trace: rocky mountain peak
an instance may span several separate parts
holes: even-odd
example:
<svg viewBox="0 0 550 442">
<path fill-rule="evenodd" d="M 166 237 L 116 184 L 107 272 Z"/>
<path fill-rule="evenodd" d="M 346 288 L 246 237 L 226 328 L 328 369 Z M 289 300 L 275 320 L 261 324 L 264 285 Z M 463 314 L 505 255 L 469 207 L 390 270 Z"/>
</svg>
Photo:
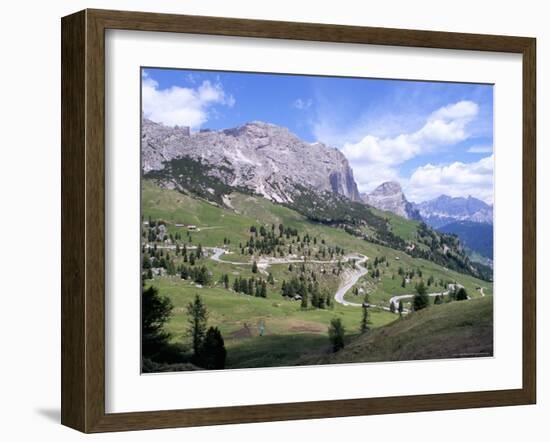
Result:
<svg viewBox="0 0 550 442">
<path fill-rule="evenodd" d="M 370 195 L 388 195 L 399 194 L 397 193 L 403 194 L 403 192 L 401 186 L 398 182 L 393 181 L 389 181 L 383 183 L 376 188 Z"/>
<path fill-rule="evenodd" d="M 410 219 L 421 220 L 421 218 L 418 212 L 406 198 L 399 183 L 394 181 L 390 181 L 383 183 L 373 190 L 371 193 L 362 195 L 363 202 L 384 211 L 388 211 L 400 216 Z"/>
<path fill-rule="evenodd" d="M 359 200 L 359 195 L 351 167 L 342 153 L 321 143 L 310 144 L 302 140 L 286 128 L 259 121 L 250 122 L 235 128 L 216 131 L 212 130 L 189 134 L 143 119 L 142 128 L 142 167 L 145 172 L 164 169 L 166 163 L 172 160 L 187 157 L 209 167 L 211 174 L 230 186 L 248 189 L 276 202 L 293 202 L 293 195 L 300 186 L 320 192 L 329 191 L 342 195 L 352 200 Z"/>
</svg>

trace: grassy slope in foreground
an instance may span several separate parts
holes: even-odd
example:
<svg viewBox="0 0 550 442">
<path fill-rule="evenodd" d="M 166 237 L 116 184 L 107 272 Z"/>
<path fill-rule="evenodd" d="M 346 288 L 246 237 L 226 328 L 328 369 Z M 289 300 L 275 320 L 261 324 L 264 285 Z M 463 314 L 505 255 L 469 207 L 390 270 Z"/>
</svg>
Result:
<svg viewBox="0 0 550 442">
<path fill-rule="evenodd" d="M 333 317 L 340 317 L 350 335 L 358 334 L 361 317 L 361 309 L 346 307 L 336 304 L 333 309 L 314 309 L 302 310 L 297 302 L 286 301 L 280 296 L 264 299 L 232 292 L 219 287 L 207 287 L 199 289 L 192 284 L 175 277 L 163 277 L 147 282 L 159 289 L 160 293 L 170 298 L 174 305 L 173 314 L 165 329 L 172 334 L 172 342 L 190 344 L 186 331 L 188 327 L 186 305 L 194 299 L 195 294 L 200 294 L 209 312 L 208 324 L 220 328 L 223 335 L 228 353 L 227 368 L 241 368 L 295 365 L 299 358 L 307 354 L 322 354 L 329 349 L 328 324 Z M 387 312 L 376 312 L 371 317 L 371 327 L 376 328 L 395 320 L 395 316 Z M 258 326 L 261 320 L 265 325 L 265 333 L 260 337 Z"/>
<path fill-rule="evenodd" d="M 308 363 L 338 363 L 395 361 L 483 356 L 493 356 L 493 300 L 491 296 L 478 299 L 432 306 L 403 318 L 388 325 L 374 330 L 354 340 L 341 351 Z"/>
</svg>

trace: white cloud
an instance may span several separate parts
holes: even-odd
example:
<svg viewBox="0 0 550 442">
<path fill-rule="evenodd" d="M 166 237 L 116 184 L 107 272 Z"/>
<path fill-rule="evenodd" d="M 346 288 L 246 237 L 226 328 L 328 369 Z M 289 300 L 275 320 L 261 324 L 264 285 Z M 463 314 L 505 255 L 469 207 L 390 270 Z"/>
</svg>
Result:
<svg viewBox="0 0 550 442">
<path fill-rule="evenodd" d="M 452 145 L 462 141 L 469 137 L 467 126 L 477 115 L 479 111 L 478 105 L 471 101 L 461 101 L 441 108 L 429 115 L 421 128 L 413 132 L 405 133 L 392 137 L 381 137 L 367 133 L 358 143 L 344 143 L 342 150 L 356 171 L 355 176 L 360 188 L 368 191 L 380 184 L 379 177 L 385 176 L 398 178 L 397 166 L 421 154 L 432 152 L 442 147 Z"/>
<path fill-rule="evenodd" d="M 490 204 L 493 204 L 493 186 L 494 154 L 473 163 L 454 162 L 448 165 L 436 165 L 428 164 L 416 169 L 405 185 L 405 190 L 408 198 L 413 201 L 418 202 L 434 198 L 442 194 L 455 197 L 472 195 Z"/>
<path fill-rule="evenodd" d="M 397 169 L 363 164 L 364 165 L 359 165 L 353 166 L 354 177 L 357 183 L 359 192 L 362 193 L 368 193 L 383 182 L 394 181 L 402 182 L 402 180 L 399 176 Z"/>
<path fill-rule="evenodd" d="M 153 121 L 171 126 L 189 126 L 193 129 L 197 129 L 209 119 L 209 107 L 216 104 L 231 107 L 236 103 L 234 97 L 224 91 L 221 83 L 213 84 L 209 81 L 203 81 L 197 88 L 189 88 L 174 86 L 161 90 L 157 81 L 144 74 L 142 81 L 142 108 L 145 116 Z"/>
<path fill-rule="evenodd" d="M 493 146 L 489 145 L 474 145 L 476 146 L 472 146 L 466 151 L 469 153 L 492 153 L 493 151 Z"/>
<path fill-rule="evenodd" d="M 293 107 L 300 110 L 304 110 L 309 109 L 312 105 L 314 100 L 310 99 L 305 99 L 297 98 L 292 104 Z"/>
</svg>

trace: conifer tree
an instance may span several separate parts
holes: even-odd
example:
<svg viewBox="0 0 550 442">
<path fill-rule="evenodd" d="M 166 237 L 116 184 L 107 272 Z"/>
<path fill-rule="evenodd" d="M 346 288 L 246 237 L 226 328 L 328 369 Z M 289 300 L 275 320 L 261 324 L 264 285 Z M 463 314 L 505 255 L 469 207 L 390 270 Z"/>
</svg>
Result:
<svg viewBox="0 0 550 442">
<path fill-rule="evenodd" d="M 329 339 L 332 345 L 333 351 L 334 353 L 343 348 L 344 348 L 345 344 L 344 340 L 345 336 L 345 329 L 340 318 L 333 318 L 330 323 L 329 328 Z"/>
<path fill-rule="evenodd" d="M 189 336 L 191 336 L 194 356 L 197 359 L 200 355 L 201 349 L 206 332 L 206 327 L 208 314 L 206 306 L 204 305 L 200 296 L 196 295 L 193 302 L 191 302 L 187 305 L 188 321 L 188 327 L 187 331 Z"/>
</svg>

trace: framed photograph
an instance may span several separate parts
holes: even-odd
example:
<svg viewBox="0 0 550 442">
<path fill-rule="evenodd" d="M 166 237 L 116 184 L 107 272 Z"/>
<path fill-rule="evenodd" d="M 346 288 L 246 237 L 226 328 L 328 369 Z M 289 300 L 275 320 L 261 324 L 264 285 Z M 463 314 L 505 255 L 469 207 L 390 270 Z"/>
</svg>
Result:
<svg viewBox="0 0 550 442">
<path fill-rule="evenodd" d="M 536 401 L 536 277 L 535 38 L 95 10 L 87 10 L 62 18 L 62 423 L 84 433 L 528 404 Z"/>
</svg>

